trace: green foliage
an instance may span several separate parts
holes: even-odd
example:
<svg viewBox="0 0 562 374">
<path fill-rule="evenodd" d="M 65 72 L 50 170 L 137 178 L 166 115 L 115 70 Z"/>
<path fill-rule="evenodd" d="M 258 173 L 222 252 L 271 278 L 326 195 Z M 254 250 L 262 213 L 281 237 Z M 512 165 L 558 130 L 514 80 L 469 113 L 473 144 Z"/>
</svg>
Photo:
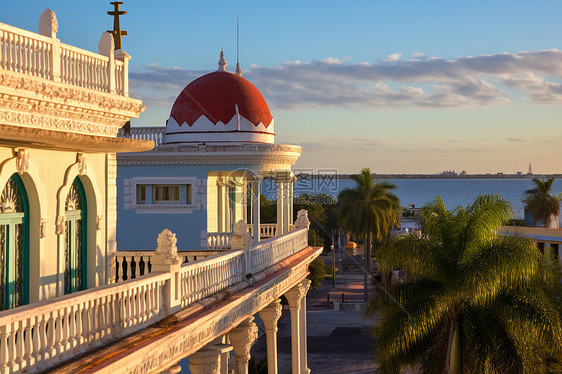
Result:
<svg viewBox="0 0 562 374">
<path fill-rule="evenodd" d="M 506 226 L 525 226 L 525 221 L 522 219 L 509 219 L 507 223 L 506 222 Z"/>
<path fill-rule="evenodd" d="M 400 201 L 391 191 L 396 189 L 396 186 L 388 182 L 374 182 L 369 168 L 363 168 L 360 175 L 352 175 L 350 178 L 356 182 L 356 188 L 347 188 L 340 192 L 338 196 L 338 201 L 340 204 L 342 224 L 349 232 L 350 234 L 359 237 L 363 237 L 373 233 L 374 238 L 380 241 L 387 237 L 391 228 L 399 225 L 401 212 Z"/>
<path fill-rule="evenodd" d="M 329 266 L 325 265 L 324 260 L 317 258 L 311 262 L 309 266 L 309 271 L 310 273 L 307 278 L 311 281 L 309 292 L 315 289 L 320 286 L 322 282 L 326 277 L 326 275 L 330 273 L 332 268 Z"/>
<path fill-rule="evenodd" d="M 340 192 L 338 196 L 338 202 L 340 206 L 340 212 L 341 224 L 350 234 L 359 238 L 363 237 L 367 238 L 365 249 L 366 267 L 370 273 L 372 266 L 372 262 L 371 245 L 374 239 L 377 242 L 384 242 L 389 236 L 390 230 L 394 227 L 399 226 L 401 213 L 400 200 L 391 191 L 398 187 L 388 182 L 374 182 L 369 168 L 363 168 L 360 175 L 352 175 L 351 178 L 356 184 L 355 188 L 347 188 Z"/>
<path fill-rule="evenodd" d="M 408 365 L 417 365 L 422 373 L 537 373 L 536 352 L 544 352 L 545 360 L 558 360 L 562 351 L 562 326 L 560 310 L 552 296 L 560 296 L 560 274 L 539 252 L 530 239 L 516 236 L 500 236 L 497 231 L 511 216 L 511 205 L 495 195 L 480 196 L 472 205 L 448 211 L 439 197 L 433 202 L 423 208 L 420 216 L 423 234 L 420 238 L 414 234 L 397 238 L 378 250 L 379 267 L 382 271 L 400 268 L 406 271 L 406 279 L 392 284 L 388 296 L 382 292 L 369 303 L 369 312 L 380 311 L 383 317 L 382 322 L 375 327 L 377 342 L 376 354 L 380 373 L 397 373 Z"/>
<path fill-rule="evenodd" d="M 268 200 L 263 194 L 260 194 L 260 219 L 261 223 L 277 223 L 277 210 L 276 201 L 272 200 Z"/>
<path fill-rule="evenodd" d="M 524 197 L 521 201 L 525 204 L 525 208 L 532 213 L 532 217 L 534 221 L 542 223 L 544 227 L 549 227 L 551 216 L 559 217 L 560 211 L 560 207 L 561 197 L 552 195 L 550 192 L 552 185 L 555 179 L 551 178 L 546 180 L 542 180 L 537 178 L 533 178 L 533 182 L 535 187 L 524 192 Z"/>
</svg>

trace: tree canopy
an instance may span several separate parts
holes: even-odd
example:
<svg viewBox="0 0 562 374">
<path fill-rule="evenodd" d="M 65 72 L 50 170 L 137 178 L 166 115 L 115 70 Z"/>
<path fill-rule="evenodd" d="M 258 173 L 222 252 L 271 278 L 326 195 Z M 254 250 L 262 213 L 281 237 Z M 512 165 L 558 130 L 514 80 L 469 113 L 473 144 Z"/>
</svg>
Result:
<svg viewBox="0 0 562 374">
<path fill-rule="evenodd" d="M 550 192 L 555 179 L 551 178 L 544 180 L 533 178 L 533 182 L 535 187 L 524 192 L 524 197 L 521 201 L 525 204 L 525 208 L 532 213 L 532 217 L 534 221 L 542 223 L 544 227 L 549 227 L 551 222 L 551 217 L 558 217 L 560 213 L 560 204 L 561 200 L 560 197 L 552 195 Z"/>
<path fill-rule="evenodd" d="M 560 311 L 553 303 L 550 294 L 560 295 L 560 273 L 554 269 L 528 238 L 499 235 L 499 229 L 511 215 L 511 205 L 496 195 L 485 195 L 478 198 L 470 206 L 447 210 L 440 198 L 424 207 L 421 213 L 422 233 L 420 237 L 412 234 L 398 238 L 379 250 L 377 259 L 382 270 L 403 269 L 406 274 L 405 279 L 394 282 L 388 293 L 380 293 L 369 305 L 370 312 L 381 311 L 383 319 L 375 328 L 377 339 L 376 355 L 380 373 L 399 373 L 406 365 L 418 365 L 421 373 L 533 373 L 536 362 L 535 348 L 545 347 L 557 357 L 562 350 L 562 327 Z"/>
</svg>

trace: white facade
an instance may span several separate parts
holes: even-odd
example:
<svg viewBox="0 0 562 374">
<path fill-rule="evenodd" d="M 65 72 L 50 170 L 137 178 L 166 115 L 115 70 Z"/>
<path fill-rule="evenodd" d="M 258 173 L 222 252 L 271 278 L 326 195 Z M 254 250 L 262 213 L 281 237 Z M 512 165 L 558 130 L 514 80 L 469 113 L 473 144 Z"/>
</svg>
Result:
<svg viewBox="0 0 562 374">
<path fill-rule="evenodd" d="M 115 152 L 119 150 L 146 150 L 152 148 L 152 142 L 116 138 L 117 131 L 129 118 L 138 116 L 145 108 L 140 101 L 128 97 L 128 54 L 114 50 L 111 35 L 105 33 L 100 40 L 100 55 L 61 43 L 56 37 L 57 21 L 53 12 L 47 9 L 42 15 L 39 23 L 41 35 L 0 23 L 0 189 L 3 194 L 0 200 L 0 238 L 2 253 L 2 282 L 6 287 L 1 305 L 3 309 L 47 299 L 67 293 L 106 284 L 110 280 L 112 271 L 112 256 L 116 249 L 116 191 L 115 187 L 116 169 Z M 24 207 L 15 209 L 9 205 L 16 195 L 26 202 Z M 22 219 L 14 225 L 9 221 L 18 214 Z M 9 300 L 11 292 L 24 293 L 15 299 Z M 10 282 L 18 283 L 10 290 Z"/>
</svg>

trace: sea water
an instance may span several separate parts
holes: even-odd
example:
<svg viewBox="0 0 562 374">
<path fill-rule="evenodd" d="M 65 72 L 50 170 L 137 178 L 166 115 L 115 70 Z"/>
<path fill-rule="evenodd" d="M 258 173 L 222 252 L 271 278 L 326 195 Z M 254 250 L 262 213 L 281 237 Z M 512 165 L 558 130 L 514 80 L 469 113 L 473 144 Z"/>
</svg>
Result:
<svg viewBox="0 0 562 374">
<path fill-rule="evenodd" d="M 481 194 L 496 194 L 512 204 L 515 218 L 523 218 L 523 204 L 521 200 L 525 191 L 535 186 L 530 178 L 450 179 L 412 179 L 390 179 L 385 180 L 396 185 L 397 189 L 393 191 L 399 198 L 403 207 L 408 207 L 409 204 L 420 207 L 434 200 L 440 195 L 447 208 L 451 209 L 457 206 L 470 204 Z M 316 178 L 308 180 L 298 180 L 294 185 L 294 197 L 303 194 L 322 193 L 335 196 L 345 188 L 353 188 L 355 184 L 354 180 L 346 179 Z M 275 183 L 271 180 L 265 180 L 261 191 L 270 199 L 275 199 Z M 562 192 L 562 180 L 555 180 L 550 193 L 557 194 Z"/>
</svg>

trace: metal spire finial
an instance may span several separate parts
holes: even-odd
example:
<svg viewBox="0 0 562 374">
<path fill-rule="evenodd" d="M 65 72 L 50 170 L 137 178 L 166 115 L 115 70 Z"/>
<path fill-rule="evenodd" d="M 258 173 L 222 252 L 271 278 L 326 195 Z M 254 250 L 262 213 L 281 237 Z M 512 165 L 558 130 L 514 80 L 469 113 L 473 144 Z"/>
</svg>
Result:
<svg viewBox="0 0 562 374">
<path fill-rule="evenodd" d="M 236 72 L 235 70 L 236 75 L 241 76 L 242 76 L 242 71 L 239 62 L 239 16 L 237 16 L 237 57 Z"/>
<path fill-rule="evenodd" d="M 227 65 L 226 61 L 224 57 L 224 53 L 222 49 L 221 49 L 219 62 L 218 63 L 219 66 L 218 71 L 226 71 L 226 67 Z"/>
<path fill-rule="evenodd" d="M 106 12 L 109 15 L 114 16 L 114 25 L 113 30 L 108 30 L 108 32 L 112 34 L 114 38 L 115 46 L 116 50 L 122 49 L 121 36 L 127 35 L 127 32 L 121 30 L 120 21 L 120 16 L 128 13 L 125 11 L 119 10 L 119 5 L 124 3 L 119 1 L 110 2 L 110 4 L 114 6 L 114 10 Z"/>
</svg>

